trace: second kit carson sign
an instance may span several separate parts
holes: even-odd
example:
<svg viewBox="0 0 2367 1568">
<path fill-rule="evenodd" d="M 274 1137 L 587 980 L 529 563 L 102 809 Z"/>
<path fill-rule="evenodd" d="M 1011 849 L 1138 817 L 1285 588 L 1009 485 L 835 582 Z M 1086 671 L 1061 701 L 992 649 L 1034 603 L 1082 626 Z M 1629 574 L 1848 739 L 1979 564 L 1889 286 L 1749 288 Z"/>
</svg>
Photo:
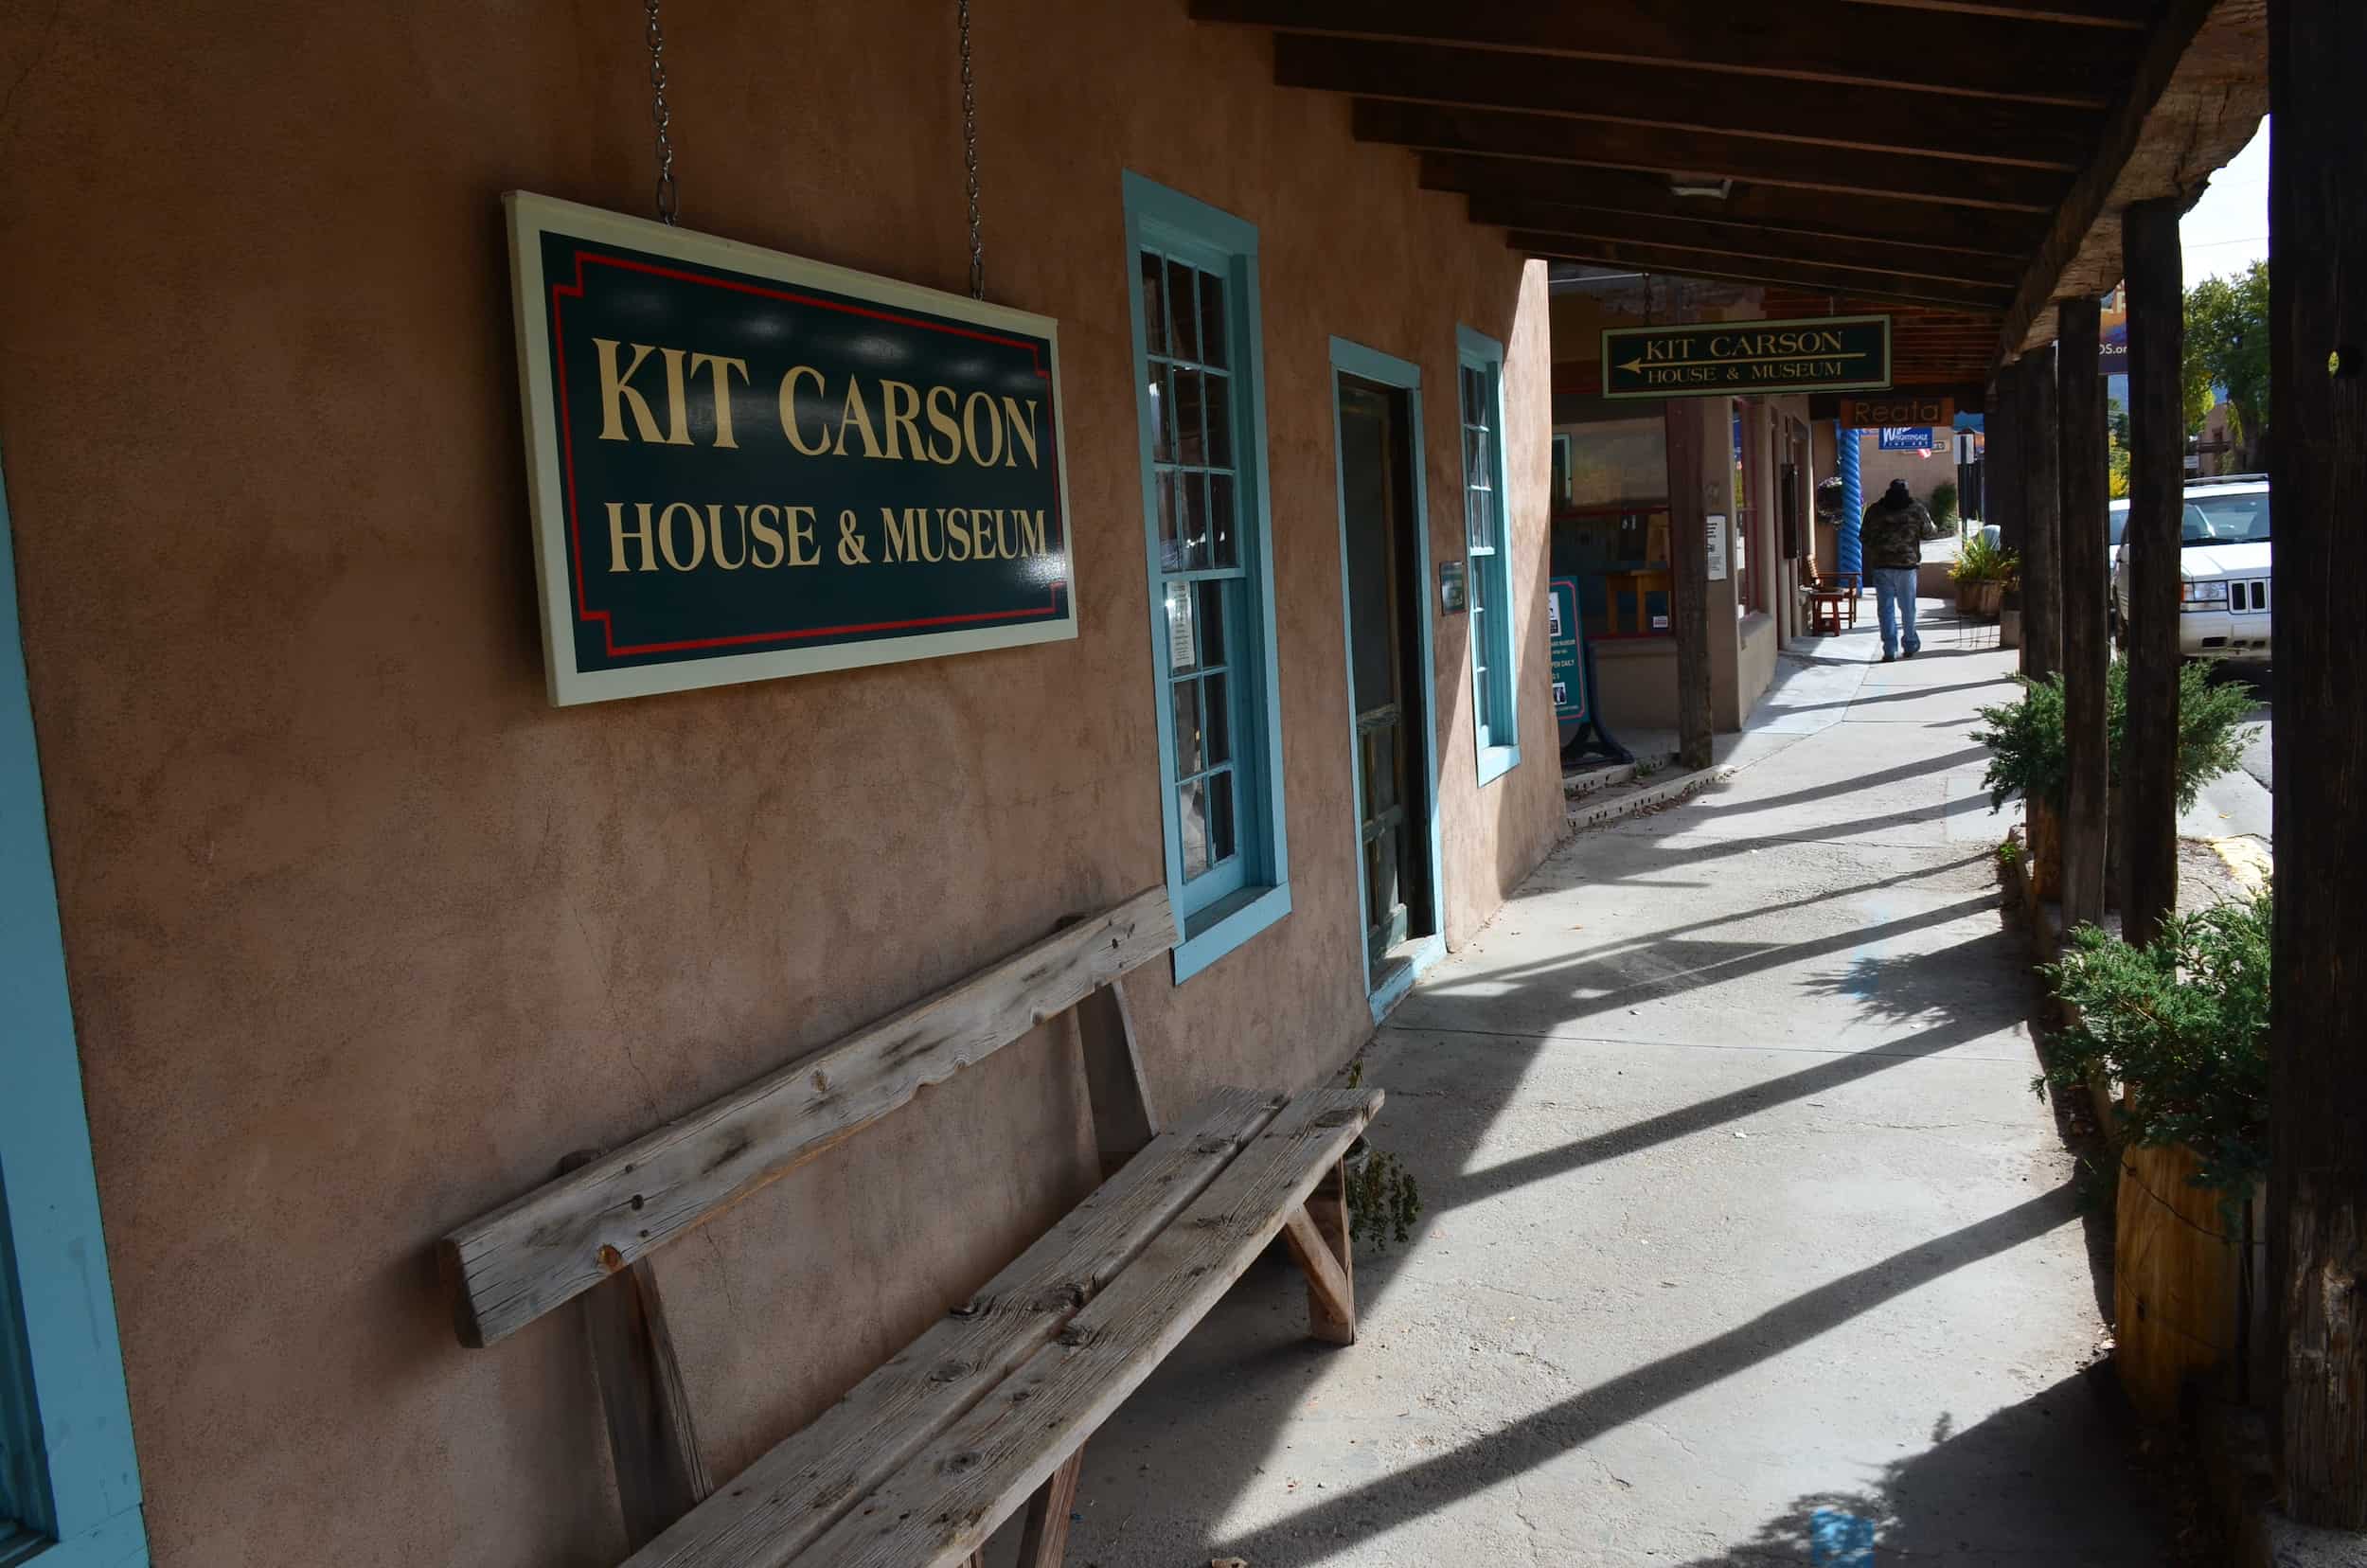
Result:
<svg viewBox="0 0 2367 1568">
<path fill-rule="evenodd" d="M 1891 318 L 1886 314 L 1783 321 L 1723 322 L 1667 327 L 1607 329 L 1601 333 L 1603 396 L 1613 399 L 1753 395 L 1886 388 L 1891 384 Z"/>
<path fill-rule="evenodd" d="M 1057 324 L 1049 319 L 536 195 L 507 197 L 550 695 L 561 704 L 1074 637 L 1077 632 L 1060 423 Z"/>
</svg>

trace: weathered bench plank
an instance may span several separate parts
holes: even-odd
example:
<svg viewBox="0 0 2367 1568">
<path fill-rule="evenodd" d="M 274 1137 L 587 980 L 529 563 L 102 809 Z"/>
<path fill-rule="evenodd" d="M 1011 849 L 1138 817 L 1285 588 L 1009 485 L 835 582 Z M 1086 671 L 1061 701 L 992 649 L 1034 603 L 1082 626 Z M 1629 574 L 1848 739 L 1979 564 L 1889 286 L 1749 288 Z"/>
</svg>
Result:
<svg viewBox="0 0 2367 1568">
<path fill-rule="evenodd" d="M 923 1087 L 939 1082 L 1171 947 L 1177 936 L 1166 893 L 1158 888 L 1071 927 L 888 1018 L 754 1082 L 443 1238 L 437 1256 L 453 1290 L 458 1336 L 472 1347 L 491 1345 L 909 1100 Z"/>
<path fill-rule="evenodd" d="M 1261 1136 L 1096 1299 L 1085 1307 L 1060 1333 L 796 1559 L 799 1568 L 941 1568 L 963 1561 L 1066 1460 L 1218 1301 L 1336 1165 L 1382 1102 L 1379 1089 L 1320 1091 L 1295 1097 Z"/>
<path fill-rule="evenodd" d="M 765 1568 L 794 1557 L 1045 1344 L 1184 1211 L 1273 1119 L 1284 1096 L 1259 1090 L 1217 1090 L 999 1274 L 956 1315 L 941 1320 L 807 1428 L 772 1449 L 695 1513 L 684 1518 L 630 1560 L 630 1568 Z"/>
</svg>

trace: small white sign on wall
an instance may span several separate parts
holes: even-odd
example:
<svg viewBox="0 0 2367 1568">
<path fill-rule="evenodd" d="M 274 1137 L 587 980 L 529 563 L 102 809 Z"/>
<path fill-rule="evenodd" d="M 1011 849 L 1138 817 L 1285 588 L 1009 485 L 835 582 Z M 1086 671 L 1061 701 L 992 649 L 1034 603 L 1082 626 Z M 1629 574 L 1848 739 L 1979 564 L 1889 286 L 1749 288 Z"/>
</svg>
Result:
<svg viewBox="0 0 2367 1568">
<path fill-rule="evenodd" d="M 1728 575 L 1728 514 L 1712 513 L 1706 518 L 1707 575 L 1710 580 L 1724 580 Z"/>
</svg>

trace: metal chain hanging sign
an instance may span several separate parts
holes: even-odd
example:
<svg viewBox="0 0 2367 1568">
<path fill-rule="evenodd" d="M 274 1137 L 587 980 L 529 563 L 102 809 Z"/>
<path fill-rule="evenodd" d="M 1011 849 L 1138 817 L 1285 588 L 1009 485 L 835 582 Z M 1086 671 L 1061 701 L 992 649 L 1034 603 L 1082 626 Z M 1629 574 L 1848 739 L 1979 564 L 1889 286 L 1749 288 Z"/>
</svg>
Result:
<svg viewBox="0 0 2367 1568">
<path fill-rule="evenodd" d="M 959 46 L 959 58 L 970 244 L 970 293 L 972 299 L 984 300 L 983 251 L 974 83 L 971 54 L 970 0 L 956 0 Z"/>
<path fill-rule="evenodd" d="M 657 172 L 655 202 L 657 219 L 670 226 L 678 223 L 679 196 L 673 169 L 674 154 L 669 136 L 670 110 L 667 98 L 667 75 L 664 61 L 664 38 L 660 15 L 660 0 L 646 0 L 646 39 L 650 56 L 650 79 L 652 91 L 652 113 Z"/>
</svg>

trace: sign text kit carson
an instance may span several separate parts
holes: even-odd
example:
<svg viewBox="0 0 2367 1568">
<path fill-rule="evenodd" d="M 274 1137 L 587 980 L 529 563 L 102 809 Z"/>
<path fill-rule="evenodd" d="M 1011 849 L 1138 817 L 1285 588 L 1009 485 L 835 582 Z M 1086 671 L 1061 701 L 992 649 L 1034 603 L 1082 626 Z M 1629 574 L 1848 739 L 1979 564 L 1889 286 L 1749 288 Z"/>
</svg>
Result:
<svg viewBox="0 0 2367 1568">
<path fill-rule="evenodd" d="M 1870 315 L 1780 321 L 1722 322 L 1665 327 L 1606 329 L 1602 333 L 1603 392 L 1609 398 L 1744 395 L 1887 388 L 1892 379 L 1890 316 Z"/>
<path fill-rule="evenodd" d="M 507 197 L 546 646 L 555 702 L 582 702 L 1075 636 L 1076 631 L 1058 400 L 1057 326 L 1048 319 L 544 198 Z"/>
</svg>

